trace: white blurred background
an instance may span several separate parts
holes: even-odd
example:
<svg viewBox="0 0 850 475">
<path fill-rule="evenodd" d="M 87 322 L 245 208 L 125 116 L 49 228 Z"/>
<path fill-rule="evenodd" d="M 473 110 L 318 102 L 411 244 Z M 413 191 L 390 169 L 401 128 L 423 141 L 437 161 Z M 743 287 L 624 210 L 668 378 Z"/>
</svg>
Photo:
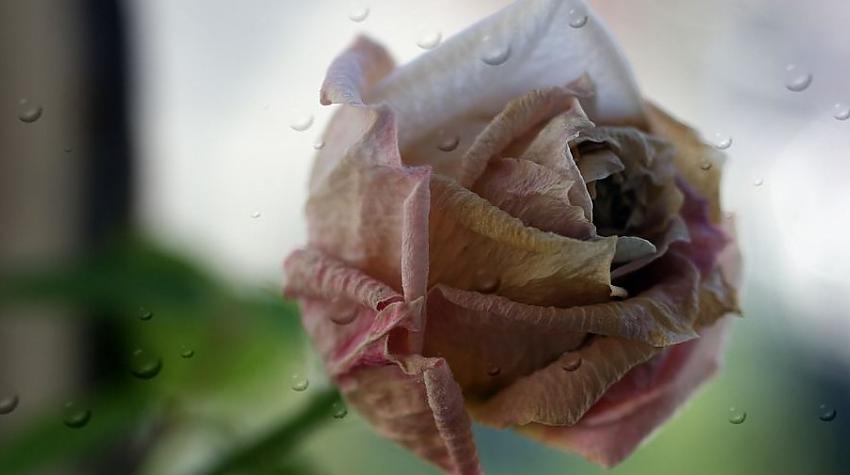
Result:
<svg viewBox="0 0 850 475">
<path fill-rule="evenodd" d="M 140 147 L 138 199 L 145 230 L 172 245 L 203 259 L 231 281 L 279 285 L 281 259 L 306 239 L 302 210 L 313 147 L 333 109 L 318 105 L 318 89 L 329 61 L 362 31 L 386 45 L 400 64 L 421 53 L 416 40 L 435 32 L 446 38 L 475 20 L 510 3 L 504 0 L 448 1 L 376 0 L 360 4 L 339 0 L 303 1 L 287 0 L 131 0 L 135 59 L 135 143 Z M 780 329 L 776 343 L 787 337 L 818 346 L 850 363 L 850 250 L 847 245 L 850 234 L 850 121 L 834 119 L 836 102 L 850 103 L 850 1 L 726 0 L 707 2 L 668 0 L 599 0 L 592 3 L 620 41 L 635 70 L 644 94 L 695 127 L 711 142 L 732 138 L 724 180 L 725 203 L 737 216 L 739 237 L 745 260 L 744 308 L 751 314 L 739 325 Z M 785 70 L 790 63 L 798 66 L 795 74 L 812 74 L 810 87 L 792 92 L 785 84 L 796 79 Z M 311 127 L 300 133 L 289 126 L 306 114 L 315 117 Z M 358 22 L 349 19 L 367 7 L 369 16 Z M 757 306 L 749 303 L 754 294 L 764 301 Z"/>
</svg>

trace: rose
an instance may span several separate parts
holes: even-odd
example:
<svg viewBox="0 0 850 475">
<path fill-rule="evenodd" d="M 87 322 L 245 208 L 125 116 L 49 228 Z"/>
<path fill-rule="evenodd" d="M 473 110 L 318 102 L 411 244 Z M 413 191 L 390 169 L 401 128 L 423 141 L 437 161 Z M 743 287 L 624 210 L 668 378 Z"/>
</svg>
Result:
<svg viewBox="0 0 850 475">
<path fill-rule="evenodd" d="M 322 104 L 342 104 L 329 125 L 311 175 L 307 209 L 309 244 L 286 259 L 286 294 L 299 299 L 304 324 L 334 381 L 351 404 L 381 433 L 451 473 L 479 473 L 469 414 L 486 425 L 514 428 L 546 443 L 569 449 L 608 467 L 622 460 L 717 368 L 726 313 L 736 311 L 735 293 L 722 272 L 718 257 L 728 240 L 721 225 L 718 190 L 720 156 L 686 127 L 641 99 L 628 68 L 603 26 L 591 15 L 580 28 L 568 26 L 586 7 L 552 0 L 526 0 L 500 11 L 404 67 L 396 68 L 383 48 L 362 37 L 331 64 L 321 91 Z"/>
</svg>

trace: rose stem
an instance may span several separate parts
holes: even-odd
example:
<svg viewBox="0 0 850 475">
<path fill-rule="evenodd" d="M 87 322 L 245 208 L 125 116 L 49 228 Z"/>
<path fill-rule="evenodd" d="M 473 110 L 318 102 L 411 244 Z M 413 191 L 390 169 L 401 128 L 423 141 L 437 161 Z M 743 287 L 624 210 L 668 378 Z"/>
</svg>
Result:
<svg viewBox="0 0 850 475">
<path fill-rule="evenodd" d="M 207 475 L 222 475 L 238 471 L 243 472 L 246 468 L 266 463 L 270 461 L 281 460 L 283 455 L 303 440 L 306 435 L 332 419 L 331 414 L 331 405 L 341 399 L 338 392 L 332 388 L 322 390 L 313 396 L 308 403 L 295 414 L 289 416 L 275 425 L 266 433 L 259 436 L 252 442 L 234 450 L 203 473 Z"/>
</svg>

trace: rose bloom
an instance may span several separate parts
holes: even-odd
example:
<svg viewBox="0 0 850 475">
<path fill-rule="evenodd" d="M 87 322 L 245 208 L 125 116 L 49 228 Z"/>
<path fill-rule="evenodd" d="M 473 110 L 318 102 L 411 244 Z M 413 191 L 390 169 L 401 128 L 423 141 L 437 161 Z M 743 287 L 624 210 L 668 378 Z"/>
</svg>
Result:
<svg viewBox="0 0 850 475">
<path fill-rule="evenodd" d="M 309 225 L 309 245 L 286 258 L 286 294 L 300 302 L 303 322 L 330 375 L 348 401 L 377 431 L 452 474 L 481 473 L 469 421 L 515 430 L 550 445 L 570 450 L 607 467 L 620 462 L 717 370 L 727 313 L 738 311 L 728 269 L 735 259 L 719 206 L 720 153 L 703 143 L 693 131 L 641 98 L 629 68 L 604 26 L 588 11 L 586 24 L 576 27 L 575 1 L 525 0 L 509 6 L 399 69 L 382 46 L 360 37 L 331 64 L 321 91 L 321 104 L 341 104 L 327 129 L 311 175 L 306 213 Z"/>
</svg>

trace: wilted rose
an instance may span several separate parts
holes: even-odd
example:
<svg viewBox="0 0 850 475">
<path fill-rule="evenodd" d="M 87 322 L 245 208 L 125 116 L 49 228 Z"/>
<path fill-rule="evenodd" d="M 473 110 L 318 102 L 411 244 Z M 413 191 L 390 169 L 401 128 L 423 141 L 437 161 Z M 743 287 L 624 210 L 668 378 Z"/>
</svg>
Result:
<svg viewBox="0 0 850 475">
<path fill-rule="evenodd" d="M 450 473 L 480 473 L 469 416 L 490 427 L 513 428 L 548 444 L 569 449 L 608 467 L 620 461 L 716 370 L 726 313 L 737 311 L 735 293 L 721 269 L 719 255 L 730 240 L 722 230 L 718 191 L 721 157 L 690 130 L 640 98 L 629 69 L 604 27 L 592 16 L 579 28 L 570 25 L 573 2 L 526 0 L 495 14 L 402 68 L 396 68 L 384 48 L 362 37 L 332 63 L 321 91 L 322 104 L 342 104 L 326 131 L 311 177 L 308 203 L 309 245 L 286 259 L 286 294 L 300 300 L 303 321 L 330 374 L 347 399 L 380 433 L 398 442 Z M 504 62 L 493 61 L 493 47 L 508 55 Z"/>
</svg>

